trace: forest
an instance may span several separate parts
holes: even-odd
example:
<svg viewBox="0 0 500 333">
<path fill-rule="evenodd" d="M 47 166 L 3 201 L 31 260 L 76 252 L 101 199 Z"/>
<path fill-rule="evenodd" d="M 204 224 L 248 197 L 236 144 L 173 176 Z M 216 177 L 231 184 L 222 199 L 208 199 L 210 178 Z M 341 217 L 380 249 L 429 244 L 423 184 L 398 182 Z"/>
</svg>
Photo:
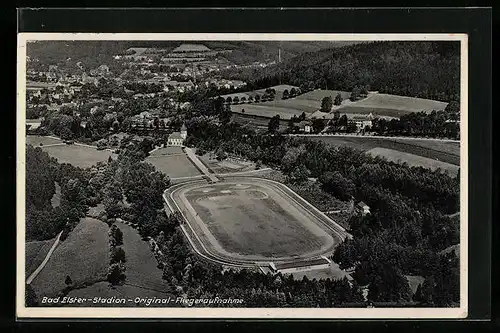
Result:
<svg viewBox="0 0 500 333">
<path fill-rule="evenodd" d="M 60 231 L 64 231 L 61 237 L 62 241 L 72 229 L 86 213 L 92 201 L 93 194 L 88 187 L 88 175 L 83 169 L 77 168 L 69 164 L 59 164 L 56 159 L 52 158 L 39 147 L 27 145 L 26 158 L 26 240 L 46 240 L 55 237 Z M 55 192 L 55 182 L 61 185 L 61 201 L 59 206 L 52 208 L 51 199 Z"/>
<path fill-rule="evenodd" d="M 222 71 L 221 75 L 233 79 L 238 79 L 248 82 L 248 90 L 260 89 L 278 84 L 288 84 L 298 86 L 305 91 L 310 87 L 333 90 L 352 91 L 355 86 L 369 86 L 371 90 L 383 93 L 445 101 L 459 100 L 460 86 L 460 46 L 458 42 L 371 42 L 309 52 L 301 54 L 280 64 L 263 68 L 244 68 Z"/>
</svg>

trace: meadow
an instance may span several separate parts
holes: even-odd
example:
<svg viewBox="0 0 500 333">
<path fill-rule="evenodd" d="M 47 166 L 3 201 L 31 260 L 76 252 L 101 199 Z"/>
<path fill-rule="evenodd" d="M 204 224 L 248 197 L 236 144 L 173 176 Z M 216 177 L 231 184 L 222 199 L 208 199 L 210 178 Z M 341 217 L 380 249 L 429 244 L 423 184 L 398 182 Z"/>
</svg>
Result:
<svg viewBox="0 0 500 333">
<path fill-rule="evenodd" d="M 43 261 L 48 253 L 53 244 L 56 239 L 49 239 L 51 240 L 39 241 L 33 241 L 25 243 L 25 273 L 27 278 L 32 274 Z"/>
<path fill-rule="evenodd" d="M 377 147 L 372 149 L 367 152 L 373 156 L 379 156 L 396 163 L 406 163 L 410 166 L 421 167 L 427 168 L 431 170 L 441 169 L 442 171 L 447 173 L 453 177 L 457 175 L 459 167 L 455 165 L 420 156 L 408 153 L 390 149 Z"/>
<path fill-rule="evenodd" d="M 106 278 L 109 261 L 108 225 L 98 220 L 91 218 L 84 218 L 80 222 L 70 233 L 67 239 L 63 241 L 58 245 L 44 268 L 32 282 L 31 284 L 38 296 L 56 296 L 63 291 L 66 286 L 65 282 L 66 276 L 70 276 L 74 285 L 89 284 Z"/>
<path fill-rule="evenodd" d="M 51 157 L 55 157 L 59 163 L 68 163 L 78 167 L 87 168 L 92 166 L 100 162 L 106 162 L 109 157 L 116 159 L 117 155 L 108 150 L 98 150 L 92 147 L 70 144 L 72 145 L 61 145 L 45 147 L 41 148 L 48 153 Z"/>
<path fill-rule="evenodd" d="M 408 140 L 397 138 L 383 138 L 356 136 L 346 137 L 348 136 L 315 136 L 310 139 L 322 141 L 327 144 L 338 146 L 346 146 L 366 151 L 377 147 L 391 149 L 412 154 L 455 165 L 460 165 L 460 144 L 457 142 L 451 142 L 436 140 L 420 140 L 416 139 Z"/>
</svg>

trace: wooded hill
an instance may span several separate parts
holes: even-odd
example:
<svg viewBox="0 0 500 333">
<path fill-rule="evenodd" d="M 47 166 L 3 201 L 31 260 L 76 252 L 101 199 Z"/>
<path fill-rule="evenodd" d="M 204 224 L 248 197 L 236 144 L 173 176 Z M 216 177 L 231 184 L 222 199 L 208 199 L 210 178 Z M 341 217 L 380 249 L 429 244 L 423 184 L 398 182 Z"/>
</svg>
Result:
<svg viewBox="0 0 500 333">
<path fill-rule="evenodd" d="M 369 86 L 370 90 L 376 90 L 382 93 L 447 101 L 459 100 L 460 84 L 460 44 L 456 42 L 383 42 L 359 43 L 358 44 L 303 53 L 278 65 L 260 69 L 243 69 L 226 71 L 222 76 L 251 82 L 247 88 L 252 89 L 271 86 L 279 83 L 299 86 L 303 88 L 315 88 L 350 91 L 356 86 Z"/>
</svg>

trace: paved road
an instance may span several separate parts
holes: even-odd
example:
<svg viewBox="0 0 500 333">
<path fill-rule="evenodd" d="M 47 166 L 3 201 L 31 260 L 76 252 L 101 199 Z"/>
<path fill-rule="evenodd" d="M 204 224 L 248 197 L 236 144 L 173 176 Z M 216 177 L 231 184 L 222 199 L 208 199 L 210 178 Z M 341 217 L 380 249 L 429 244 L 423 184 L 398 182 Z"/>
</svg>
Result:
<svg viewBox="0 0 500 333">
<path fill-rule="evenodd" d="M 204 174 L 208 177 L 209 177 L 212 182 L 216 182 L 219 180 L 214 174 L 210 173 L 208 169 L 199 159 L 190 147 L 185 147 L 185 151 L 188 157 L 202 172 Z"/>
</svg>

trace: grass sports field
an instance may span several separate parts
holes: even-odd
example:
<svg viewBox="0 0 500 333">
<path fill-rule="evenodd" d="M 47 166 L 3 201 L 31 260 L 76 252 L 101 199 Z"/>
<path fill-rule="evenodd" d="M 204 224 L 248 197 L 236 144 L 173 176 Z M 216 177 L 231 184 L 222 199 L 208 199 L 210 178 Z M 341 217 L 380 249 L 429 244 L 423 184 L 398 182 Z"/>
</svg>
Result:
<svg viewBox="0 0 500 333">
<path fill-rule="evenodd" d="M 44 268 L 31 284 L 38 296 L 55 296 L 65 288 L 65 279 L 68 274 L 75 285 L 86 283 L 91 283 L 106 278 L 109 260 L 108 225 L 98 220 L 90 218 L 84 218 L 80 222 L 69 235 L 67 239 L 60 243 L 53 252 L 51 257 Z"/>
<path fill-rule="evenodd" d="M 310 139 L 321 141 L 336 146 L 346 146 L 367 151 L 376 147 L 391 149 L 416 155 L 456 165 L 460 165 L 460 144 L 457 142 L 451 142 L 435 140 L 407 140 L 394 138 L 394 139 L 366 137 L 361 136 L 355 137 L 331 136 L 315 136 Z"/>
<path fill-rule="evenodd" d="M 109 157 L 116 158 L 117 155 L 107 150 L 97 150 L 96 148 L 72 144 L 70 145 L 62 145 L 43 147 L 41 148 L 51 156 L 56 158 L 59 163 L 68 163 L 78 167 L 86 168 L 94 165 L 98 162 L 106 162 Z"/>
<path fill-rule="evenodd" d="M 240 260 L 289 260 L 297 258 L 308 258 L 320 255 L 332 250 L 339 240 L 339 235 L 334 232 L 306 207 L 293 200 L 281 185 L 264 180 L 236 178 L 211 185 L 201 182 L 190 183 L 174 190 L 171 196 L 179 208 L 188 220 L 191 227 L 204 245 L 213 253 L 217 253 L 225 257 Z"/>
<path fill-rule="evenodd" d="M 154 151 L 151 155 L 146 158 L 146 161 L 150 163 L 159 171 L 165 174 L 171 178 L 197 176 L 202 174 L 198 170 L 188 158 L 182 150 L 181 147 L 166 147 Z"/>
<path fill-rule="evenodd" d="M 390 149 L 377 147 L 372 149 L 367 152 L 373 156 L 380 156 L 388 160 L 393 162 L 400 163 L 406 162 L 409 166 L 419 166 L 433 170 L 435 170 L 439 168 L 443 171 L 454 177 L 458 172 L 458 166 L 428 158 L 412 154 Z"/>
</svg>

